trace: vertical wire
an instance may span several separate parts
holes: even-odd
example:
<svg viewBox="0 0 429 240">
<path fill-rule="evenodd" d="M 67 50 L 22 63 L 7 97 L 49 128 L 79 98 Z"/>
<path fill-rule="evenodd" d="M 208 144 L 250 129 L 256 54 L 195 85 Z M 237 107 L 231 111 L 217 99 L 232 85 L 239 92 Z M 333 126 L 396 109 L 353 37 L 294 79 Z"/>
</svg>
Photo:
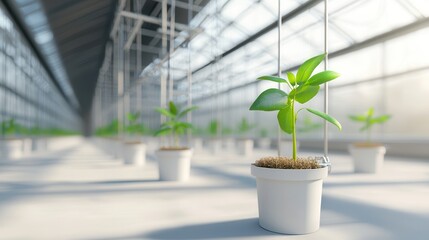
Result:
<svg viewBox="0 0 429 240">
<path fill-rule="evenodd" d="M 187 102 L 188 107 L 192 107 L 192 68 L 191 63 L 192 65 L 191 58 L 192 53 L 191 42 L 191 37 L 189 37 L 188 44 L 188 71 L 187 75 L 188 81 L 188 104 Z M 188 27 L 191 27 L 191 23 L 193 12 L 192 13 L 193 0 L 188 0 Z M 192 136 L 192 131 L 188 129 L 188 143 L 190 148 L 192 146 L 191 142 Z M 190 124 L 192 121 L 192 111 L 189 111 L 187 116 L 187 120 Z M 189 35 L 193 34 L 190 30 Z"/>
<path fill-rule="evenodd" d="M 173 71 L 171 66 L 174 49 L 175 29 L 175 21 L 176 21 L 175 17 L 176 1 L 171 1 L 170 14 L 170 40 L 168 64 L 169 81 L 168 96 L 169 101 L 173 101 L 174 81 Z"/>
<path fill-rule="evenodd" d="M 328 2 L 330 0 L 324 0 L 324 51 L 326 55 L 325 57 L 324 64 L 324 68 L 325 72 L 327 70 L 329 66 L 328 57 L 328 32 L 329 24 L 328 11 L 329 7 Z M 324 156 L 328 158 L 328 123 L 326 120 L 324 123 Z M 329 112 L 329 107 L 328 109 L 329 101 L 328 97 L 329 95 L 328 83 L 323 84 L 325 88 L 324 97 L 324 111 L 327 115 Z"/>
<path fill-rule="evenodd" d="M 278 70 L 278 76 L 281 77 L 281 27 L 282 23 L 281 8 L 281 0 L 278 0 L 278 60 L 277 64 Z M 277 135 L 277 151 L 279 158 L 281 154 L 281 149 L 280 145 L 281 141 L 281 131 L 280 126 L 278 126 Z M 281 88 L 280 83 L 278 85 L 278 89 L 280 89 Z"/>
</svg>

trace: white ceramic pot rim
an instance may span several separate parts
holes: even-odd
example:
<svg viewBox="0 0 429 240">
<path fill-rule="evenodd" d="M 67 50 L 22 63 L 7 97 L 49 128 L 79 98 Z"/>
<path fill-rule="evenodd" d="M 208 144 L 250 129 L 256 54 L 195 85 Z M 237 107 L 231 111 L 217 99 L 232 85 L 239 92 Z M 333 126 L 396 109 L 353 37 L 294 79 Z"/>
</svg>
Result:
<svg viewBox="0 0 429 240">
<path fill-rule="evenodd" d="M 258 167 L 251 163 L 251 174 L 256 177 L 270 180 L 289 181 L 306 181 L 317 180 L 325 178 L 328 176 L 328 168 L 324 167 L 317 169 L 280 169 L 270 168 Z"/>
<path fill-rule="evenodd" d="M 366 146 L 362 147 L 354 145 L 355 144 L 350 144 L 349 147 L 349 149 L 351 149 L 359 151 L 374 151 L 379 152 L 383 154 L 386 153 L 386 147 L 382 145 L 376 146 Z"/>
<path fill-rule="evenodd" d="M 192 156 L 193 151 L 191 147 L 190 149 L 174 150 L 161 150 L 159 149 L 155 151 L 155 154 L 159 156 L 169 156 L 173 155 L 183 157 L 188 157 Z"/>
</svg>

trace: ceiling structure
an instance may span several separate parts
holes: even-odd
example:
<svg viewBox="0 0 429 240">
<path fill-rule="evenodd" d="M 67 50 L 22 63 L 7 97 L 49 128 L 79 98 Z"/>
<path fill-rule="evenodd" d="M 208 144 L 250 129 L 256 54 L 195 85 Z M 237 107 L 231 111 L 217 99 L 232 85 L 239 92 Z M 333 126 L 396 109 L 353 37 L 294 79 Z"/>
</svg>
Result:
<svg viewBox="0 0 429 240">
<path fill-rule="evenodd" d="M 106 45 L 111 37 L 111 30 L 114 26 L 116 11 L 123 10 L 153 18 L 161 19 L 161 0 L 139 0 L 139 9 L 135 8 L 137 0 L 118 1 L 114 0 L 86 0 L 82 1 L 70 0 L 7 0 L 6 4 L 15 17 L 15 21 L 21 26 L 30 43 L 38 54 L 50 73 L 54 82 L 68 102 L 85 118 L 90 112 L 99 71 L 104 59 Z M 142 53 L 142 70 L 161 54 L 161 34 L 159 30 L 160 25 L 144 21 L 140 28 L 143 48 Z M 179 25 L 188 23 L 188 2 L 182 1 L 176 1 L 175 22 Z M 194 14 L 200 10 L 210 0 L 195 0 L 192 9 Z M 29 16 L 41 13 L 45 16 L 41 17 L 42 27 L 33 25 L 38 19 Z M 43 44 L 48 45 L 49 49 L 55 48 L 57 56 L 51 57 L 52 51 L 44 52 Z M 41 38 L 45 39 L 52 34 L 52 42 L 37 40 Z M 66 77 L 56 72 L 63 67 Z M 44 32 L 36 32 L 35 28 L 43 28 Z M 172 1 L 168 1 L 168 9 Z M 74 91 L 67 91 L 68 87 Z"/>
</svg>

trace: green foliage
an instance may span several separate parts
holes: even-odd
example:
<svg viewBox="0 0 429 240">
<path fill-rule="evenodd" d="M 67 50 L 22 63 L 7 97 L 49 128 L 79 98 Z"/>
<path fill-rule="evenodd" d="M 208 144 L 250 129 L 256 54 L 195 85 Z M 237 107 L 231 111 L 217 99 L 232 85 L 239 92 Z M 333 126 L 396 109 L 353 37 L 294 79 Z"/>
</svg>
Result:
<svg viewBox="0 0 429 240">
<path fill-rule="evenodd" d="M 143 134 L 146 132 L 146 128 L 143 123 L 138 123 L 138 119 L 140 118 L 140 113 L 138 112 L 134 113 L 129 113 L 128 112 L 127 117 L 129 124 L 125 127 L 125 131 L 130 134 L 132 135 L 136 135 Z"/>
<path fill-rule="evenodd" d="M 267 138 L 268 136 L 268 130 L 266 128 L 262 128 L 261 130 L 260 128 L 259 135 L 261 138 Z"/>
<path fill-rule="evenodd" d="M 287 85 L 290 89 L 289 94 L 279 89 L 274 89 L 274 88 L 266 90 L 260 94 L 250 107 L 250 110 L 267 111 L 278 111 L 277 117 L 280 128 L 285 132 L 292 135 L 293 149 L 293 159 L 297 160 L 296 133 L 296 124 L 299 111 L 306 109 L 305 110 L 333 124 L 339 129 L 341 130 L 341 124 L 334 118 L 322 112 L 308 108 L 302 108 L 296 111 L 295 106 L 296 102 L 303 104 L 308 102 L 316 96 L 320 89 L 320 85 L 335 79 L 340 75 L 338 73 L 331 71 L 324 71 L 312 75 L 315 69 L 323 60 L 326 56 L 326 54 L 322 54 L 306 60 L 299 68 L 296 75 L 290 72 L 287 72 L 287 79 L 271 76 L 263 76 L 257 79 L 271 81 Z"/>
<path fill-rule="evenodd" d="M 6 136 L 11 135 L 16 133 L 16 126 L 15 121 L 14 119 L 10 119 L 1 122 L 1 134 L 3 137 Z"/>
<path fill-rule="evenodd" d="M 208 132 L 210 136 L 215 137 L 217 135 L 218 131 L 220 128 L 220 126 L 219 121 L 214 119 L 210 121 L 207 128 L 207 132 Z"/>
<path fill-rule="evenodd" d="M 249 123 L 246 118 L 242 118 L 239 124 L 238 125 L 238 133 L 242 135 L 247 133 L 256 127 L 256 126 Z"/>
<path fill-rule="evenodd" d="M 97 129 L 95 133 L 96 136 L 106 137 L 111 136 L 115 136 L 118 134 L 119 126 L 119 121 L 116 119 L 114 119 L 108 124 L 104 126 Z"/>
<path fill-rule="evenodd" d="M 364 114 L 360 115 L 350 115 L 349 117 L 352 121 L 359 122 L 364 124 L 360 129 L 360 131 L 367 131 L 367 141 L 371 143 L 371 128 L 376 124 L 383 124 L 388 121 L 391 117 L 391 115 L 387 115 L 387 114 L 376 117 L 374 115 L 374 108 L 370 107 Z"/>
<path fill-rule="evenodd" d="M 188 129 L 192 129 L 193 127 L 191 123 L 186 122 L 179 120 L 183 117 L 189 112 L 197 109 L 197 107 L 193 106 L 186 108 L 182 110 L 175 105 L 174 102 L 170 101 L 168 108 L 157 108 L 156 111 L 163 115 L 167 117 L 167 121 L 161 125 L 161 128 L 155 132 L 155 136 L 166 135 L 171 136 L 174 140 L 174 145 L 178 147 L 179 143 L 178 136 L 184 134 Z"/>
</svg>

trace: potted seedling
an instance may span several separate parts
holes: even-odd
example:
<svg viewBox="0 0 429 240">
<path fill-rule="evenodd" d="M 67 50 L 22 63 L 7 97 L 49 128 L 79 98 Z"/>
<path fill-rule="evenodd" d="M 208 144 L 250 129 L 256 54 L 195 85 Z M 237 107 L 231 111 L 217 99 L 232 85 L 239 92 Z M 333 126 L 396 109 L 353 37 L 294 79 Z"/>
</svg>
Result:
<svg viewBox="0 0 429 240">
<path fill-rule="evenodd" d="M 259 131 L 259 137 L 257 143 L 259 148 L 264 149 L 270 149 L 271 145 L 271 140 L 268 136 L 268 130 L 265 128 L 261 128 Z"/>
<path fill-rule="evenodd" d="M 117 119 L 113 119 L 110 123 L 97 129 L 95 133 L 99 138 L 100 136 L 101 144 L 101 148 L 105 150 L 106 152 L 110 154 L 115 158 L 119 157 L 122 155 L 120 149 L 121 151 L 121 148 L 118 136 L 119 126 L 119 122 Z"/>
<path fill-rule="evenodd" d="M 234 137 L 233 136 L 234 131 L 229 127 L 227 126 L 221 125 L 222 141 L 221 141 L 223 145 L 224 149 L 225 149 L 230 152 L 234 152 L 236 151 L 235 146 L 236 148 L 236 142 Z"/>
<path fill-rule="evenodd" d="M 192 124 L 181 120 L 187 113 L 198 108 L 194 106 L 186 108 L 182 110 L 175 105 L 171 100 L 167 108 L 157 108 L 156 110 L 167 118 L 166 122 L 162 124 L 160 129 L 154 134 L 157 136 L 164 135 L 168 135 L 168 146 L 162 147 L 158 150 L 154 152 L 158 160 L 159 172 L 160 180 L 171 181 L 185 181 L 189 178 L 192 153 L 192 149 L 180 145 L 179 136 L 184 134 L 188 129 L 192 129 Z"/>
<path fill-rule="evenodd" d="M 220 131 L 220 125 L 218 120 L 213 119 L 213 120 L 210 121 L 207 127 L 207 132 L 209 136 L 208 142 L 208 146 L 210 150 L 211 153 L 216 154 L 220 152 L 222 146 L 222 142 L 218 135 Z"/>
<path fill-rule="evenodd" d="M 204 129 L 198 127 L 194 127 L 192 131 L 193 135 L 192 144 L 193 149 L 195 152 L 199 152 L 203 150 L 203 141 L 202 136 L 204 132 Z"/>
<path fill-rule="evenodd" d="M 297 156 L 297 150 L 296 121 L 301 111 L 307 111 L 335 125 L 341 130 L 341 125 L 336 119 L 322 112 L 312 109 L 303 107 L 298 109 L 297 103 L 304 104 L 316 96 L 322 84 L 337 78 L 339 74 L 332 71 L 325 71 L 312 75 L 313 71 L 325 59 L 325 53 L 306 60 L 299 68 L 296 77 L 292 72 L 287 72 L 287 79 L 271 76 L 262 76 L 258 80 L 266 80 L 284 84 L 291 90 L 287 93 L 275 88 L 264 90 L 251 105 L 250 110 L 269 111 L 278 111 L 277 118 L 281 129 L 292 136 L 292 156 L 265 157 L 256 161 L 251 167 L 251 174 L 256 177 L 259 209 L 259 226 L 271 231 L 287 234 L 304 234 L 313 232 L 319 229 L 320 223 L 321 198 L 323 179 L 328 175 L 328 168 L 319 164 L 315 158 L 305 158 Z"/>
<path fill-rule="evenodd" d="M 13 159 L 18 158 L 22 156 L 22 142 L 20 139 L 13 137 L 16 133 L 16 125 L 14 119 L 10 119 L 1 122 L 1 130 L 0 151 L 1 152 L 0 156 L 5 159 Z"/>
<path fill-rule="evenodd" d="M 140 116 L 139 112 L 135 113 L 127 113 L 128 124 L 125 128 L 127 135 L 124 142 L 123 147 L 123 156 L 125 164 L 129 164 L 141 166 L 145 164 L 146 154 L 146 145 L 141 142 L 141 135 L 144 133 L 145 129 L 144 125 L 141 123 L 137 123 Z"/>
<path fill-rule="evenodd" d="M 374 109 L 372 106 L 365 114 L 359 115 L 352 115 L 348 117 L 352 120 L 364 124 L 359 130 L 367 133 L 367 138 L 365 142 L 356 143 L 349 145 L 349 151 L 352 156 L 354 164 L 354 172 L 374 173 L 378 172 L 381 168 L 383 164 L 384 160 L 384 156 L 386 152 L 386 148 L 382 144 L 373 142 L 371 137 L 371 133 L 372 127 L 376 124 L 382 124 L 389 120 L 392 117 L 389 115 L 383 115 L 376 117 L 374 115 Z"/>
<path fill-rule="evenodd" d="M 242 118 L 238 126 L 238 133 L 240 137 L 238 140 L 238 144 L 237 149 L 238 147 L 238 153 L 242 155 L 249 156 L 253 154 L 253 151 L 254 143 L 253 139 L 250 139 L 248 135 L 251 130 L 255 128 L 255 126 L 249 123 L 246 118 Z"/>
</svg>

